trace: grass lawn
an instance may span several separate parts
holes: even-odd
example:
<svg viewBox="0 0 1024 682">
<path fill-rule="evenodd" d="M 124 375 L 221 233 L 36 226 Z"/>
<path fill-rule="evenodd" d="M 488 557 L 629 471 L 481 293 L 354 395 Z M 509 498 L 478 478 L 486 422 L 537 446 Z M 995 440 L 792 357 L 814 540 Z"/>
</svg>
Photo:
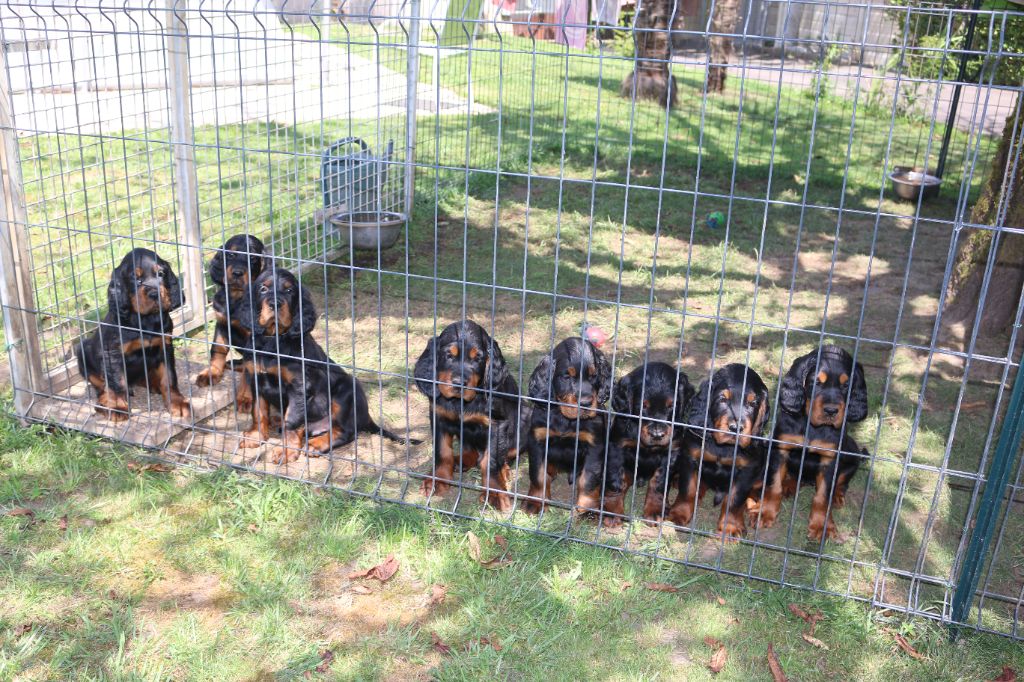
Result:
<svg viewBox="0 0 1024 682">
<path fill-rule="evenodd" d="M 981 339 L 970 367 L 940 346 L 930 353 L 959 198 L 950 190 L 917 211 L 886 193 L 885 169 L 918 157 L 942 129 L 853 100 L 733 77 L 726 95 L 701 98 L 702 69 L 678 66 L 681 106 L 668 116 L 652 104 L 632 104 L 617 94 L 629 63 L 543 46 L 549 52 L 531 53 L 529 40 L 486 38 L 472 54 L 443 60 L 443 85 L 464 93 L 471 61 L 474 99 L 491 112 L 419 118 L 417 199 L 405 242 L 380 255 L 344 254 L 303 277 L 324 316 L 316 334 L 336 361 L 354 367 L 369 389 L 371 410 L 396 430 L 427 436 L 427 404 L 403 378 L 434 331 L 465 314 L 492 330 L 521 386 L 544 352 L 587 320 L 609 330 L 616 377 L 646 359 L 676 362 L 697 382 L 725 362 L 747 362 L 761 373 L 773 393 L 787 365 L 825 339 L 856 351 L 867 373 L 871 413 L 852 432 L 876 457 L 856 478 L 837 520 L 848 541 L 821 546 L 804 539 L 810 496 L 805 492 L 782 508 L 784 521 L 745 544 L 724 547 L 712 536 L 716 513 L 707 506 L 687 531 L 634 527 L 612 537 L 555 511 L 538 521 L 520 514 L 503 521 L 556 534 L 577 535 L 648 554 L 935 613 L 948 604 L 957 556 L 990 428 L 998 422 L 1006 339 Z M 65 135 L 21 140 L 31 219 L 38 306 L 47 332 L 47 365 L 62 363 L 71 337 L 104 309 L 109 263 L 127 249 L 126 237 L 174 242 L 175 226 L 169 147 L 157 131 L 146 140 Z M 320 152 L 332 140 L 351 134 L 375 136 L 377 122 L 328 119 L 314 125 L 273 121 L 197 129 L 196 157 L 204 247 L 213 248 L 244 229 L 273 243 L 279 266 L 292 267 L 297 256 L 316 259 L 330 246 L 314 217 L 320 205 Z M 423 504 L 410 471 L 430 471 L 430 446 L 403 449 L 368 438 L 336 452 L 329 472 L 321 459 L 280 470 L 233 451 L 203 451 L 187 435 L 171 446 L 200 464 L 232 463 L 301 479 L 324 480 L 335 486 Z M 1016 598 L 1024 565 L 1024 522 L 1012 513 L 1003 528 L 1002 552 L 984 578 L 989 592 Z M 978 142 L 978 169 L 985 168 L 990 139 L 972 140 L 957 130 L 948 168 L 961 170 L 973 142 Z M 431 501 L 433 505 L 468 516 L 485 516 L 470 493 Z M 1014 606 L 988 599 L 983 624 L 1008 631 Z M 179 352 L 201 363 L 211 338 L 208 328 L 178 343 Z M 222 415 L 200 427 L 233 435 L 248 418 Z M 704 221 L 713 210 L 727 214 L 727 225 L 713 230 Z M 961 181 L 968 200 L 983 178 L 980 172 Z M 514 535 L 525 547 L 548 548 L 547 542 Z M 381 132 L 402 139 L 394 121 L 385 121 Z M 525 463 L 519 463 L 515 484 L 525 491 Z M 606 553 L 594 552 L 591 561 L 616 566 Z"/>
<path fill-rule="evenodd" d="M 72 435 L 52 435 L 3 420 L 0 429 L 0 680 L 225 680 L 320 679 L 356 680 L 489 679 L 634 680 L 663 679 L 771 680 L 765 653 L 771 644 L 790 680 L 990 680 L 1006 666 L 1024 670 L 1024 649 L 1005 638 L 972 634 L 951 645 L 943 629 L 923 620 L 907 620 L 848 601 L 742 582 L 666 564 L 387 504 L 380 505 L 286 480 L 246 478 L 223 470 L 212 473 L 150 470 L 135 452 Z M 388 583 L 346 577 L 384 561 L 391 554 L 400 566 Z M 809 627 L 789 610 L 790 603 L 824 615 L 813 634 L 827 650 L 802 639 Z M 507 540 L 506 563 L 486 569 L 471 556 L 470 533 L 478 537 L 483 560 L 501 554 L 497 532 Z M 724 667 L 716 676 L 707 669 L 715 650 L 704 639 L 716 639 L 726 648 Z M 894 644 L 898 633 L 924 658 L 916 660 Z M 673 586 L 678 592 L 652 590 L 648 584 Z"/>
</svg>

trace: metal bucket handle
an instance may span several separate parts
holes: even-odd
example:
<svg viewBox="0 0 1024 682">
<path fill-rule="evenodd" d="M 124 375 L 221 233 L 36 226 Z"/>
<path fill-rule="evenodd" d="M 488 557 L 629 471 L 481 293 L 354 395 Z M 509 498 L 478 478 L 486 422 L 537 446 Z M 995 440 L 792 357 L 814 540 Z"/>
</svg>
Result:
<svg viewBox="0 0 1024 682">
<path fill-rule="evenodd" d="M 362 151 L 369 152 L 370 148 L 366 142 L 360 138 L 356 137 L 346 137 L 334 143 L 325 150 L 323 154 L 324 161 L 335 158 L 343 158 L 334 154 L 336 150 L 344 146 L 356 143 L 360 145 Z"/>
</svg>

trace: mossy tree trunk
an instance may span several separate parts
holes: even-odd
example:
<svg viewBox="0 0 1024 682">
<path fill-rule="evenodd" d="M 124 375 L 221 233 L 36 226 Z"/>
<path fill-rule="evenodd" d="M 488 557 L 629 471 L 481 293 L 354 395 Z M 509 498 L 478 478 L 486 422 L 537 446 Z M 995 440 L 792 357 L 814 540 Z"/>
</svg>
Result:
<svg viewBox="0 0 1024 682">
<path fill-rule="evenodd" d="M 675 106 L 677 99 L 675 78 L 671 75 L 670 65 L 673 51 L 671 30 L 681 28 L 683 16 L 680 0 L 638 0 L 634 34 L 637 58 L 635 69 L 622 82 L 620 93 L 623 97 L 652 100 L 669 109 Z"/>
<path fill-rule="evenodd" d="M 964 340 L 970 337 L 980 302 L 983 308 L 978 323 L 979 336 L 999 335 L 1008 331 L 1015 317 L 1024 283 L 1024 235 L 1001 233 L 995 245 L 997 234 L 994 230 L 970 229 L 961 239 L 949 284 L 943 319 L 947 327 L 961 325 Z M 1008 117 L 998 149 L 979 199 L 972 210 L 971 223 L 1024 229 L 1024 119 L 1024 98 L 1019 98 L 1017 110 Z M 995 249 L 993 269 L 987 292 L 982 303 L 982 288 L 986 268 L 993 255 Z"/>
<path fill-rule="evenodd" d="M 710 59 L 707 72 L 707 92 L 723 93 L 725 88 L 727 66 L 732 55 L 732 43 L 740 20 L 740 9 L 739 0 L 715 0 L 711 25 L 711 30 L 715 35 L 709 37 L 709 45 Z"/>
</svg>

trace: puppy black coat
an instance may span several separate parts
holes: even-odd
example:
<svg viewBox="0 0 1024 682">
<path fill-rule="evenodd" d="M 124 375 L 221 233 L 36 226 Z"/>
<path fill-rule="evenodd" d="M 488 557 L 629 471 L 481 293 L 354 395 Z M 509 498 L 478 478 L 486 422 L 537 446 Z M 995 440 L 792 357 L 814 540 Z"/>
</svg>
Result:
<svg viewBox="0 0 1024 682">
<path fill-rule="evenodd" d="M 833 345 L 825 345 L 795 360 L 782 381 L 780 403 L 772 445 L 772 458 L 781 462 L 766 493 L 761 512 L 763 524 L 775 521 L 782 496 L 795 494 L 797 483 L 815 486 L 808 531 L 809 538 L 820 540 L 823 534 L 830 538 L 838 534 L 828 509 L 843 507 L 848 486 L 867 451 L 862 449 L 849 433 L 850 424 L 866 419 L 868 409 L 867 392 L 863 369 L 843 348 Z"/>
<path fill-rule="evenodd" d="M 686 374 L 662 362 L 651 362 L 636 368 L 617 382 L 612 397 L 612 407 L 615 414 L 610 435 L 608 455 L 608 478 L 613 478 L 620 470 L 625 481 L 623 492 L 627 492 L 631 484 L 639 485 L 650 480 L 642 513 L 645 519 L 658 522 L 665 513 L 665 499 L 672 481 L 689 476 L 692 462 L 683 449 L 689 408 L 694 392 Z"/>
<path fill-rule="evenodd" d="M 208 275 L 216 289 L 211 302 L 216 322 L 213 342 L 210 353 L 210 366 L 199 374 L 196 383 L 202 388 L 217 383 L 222 380 L 230 348 L 234 348 L 241 354 L 243 359 L 252 359 L 248 351 L 250 331 L 239 318 L 238 312 L 243 304 L 243 299 L 250 295 L 252 282 L 266 269 L 271 267 L 263 242 L 254 236 L 242 234 L 231 237 L 211 258 L 208 264 Z M 236 405 L 243 411 L 251 409 L 251 394 L 247 389 L 252 380 L 248 377 L 243 377 L 236 395 Z"/>
<path fill-rule="evenodd" d="M 669 514 L 670 520 L 679 525 L 687 525 L 692 518 L 695 508 L 708 488 L 714 491 L 716 504 L 724 499 L 717 530 L 729 537 L 740 537 L 745 531 L 745 509 L 751 494 L 763 481 L 768 463 L 767 448 L 761 437 L 767 424 L 768 390 L 762 379 L 753 369 L 741 364 L 730 364 L 721 368 L 700 385 L 692 402 L 688 421 L 691 425 L 686 447 L 691 463 L 690 476 L 680 479 L 680 493 Z"/>
<path fill-rule="evenodd" d="M 520 403 L 518 385 L 509 372 L 499 346 L 475 321 L 466 320 L 448 325 L 438 336 L 430 340 L 415 365 L 414 374 L 418 389 L 430 399 L 430 412 L 434 449 L 434 475 L 424 481 L 423 492 L 428 497 L 435 492 L 443 493 L 454 478 L 455 458 L 454 441 L 459 440 L 461 469 L 466 470 L 480 463 L 484 490 L 480 500 L 507 512 L 512 508 L 512 499 L 506 492 L 510 478 L 508 462 L 526 442 L 519 443 Z"/>
<path fill-rule="evenodd" d="M 576 507 L 583 512 L 601 512 L 602 488 L 604 488 L 604 510 L 612 514 L 603 516 L 605 525 L 620 525 L 623 511 L 621 475 L 604 483 L 606 432 L 606 416 L 601 410 L 608 400 L 611 392 L 611 368 L 601 352 L 588 341 L 580 338 L 569 338 L 558 344 L 550 354 L 541 359 L 531 376 L 528 390 L 533 406 L 527 437 L 530 479 L 530 499 L 523 503 L 524 512 L 538 513 L 550 495 L 550 483 L 560 471 L 576 476 Z"/>
<path fill-rule="evenodd" d="M 108 309 L 97 330 L 76 345 L 75 351 L 79 371 L 97 393 L 97 411 L 116 421 L 127 419 L 129 414 L 128 392 L 131 386 L 144 386 L 162 395 L 165 405 L 174 417 L 185 419 L 191 416 L 191 407 L 178 388 L 173 342 L 173 323 L 169 314 L 184 304 L 184 297 L 178 279 L 169 263 L 149 249 L 137 248 L 127 253 L 111 275 L 108 287 Z"/>
<path fill-rule="evenodd" d="M 270 407 L 276 407 L 283 415 L 283 446 L 276 449 L 272 456 L 279 464 L 297 459 L 300 449 L 312 453 L 323 453 L 354 440 L 358 432 L 378 434 L 397 442 L 405 442 L 400 436 L 378 426 L 370 416 L 365 392 L 360 382 L 331 360 L 311 335 L 318 316 L 311 298 L 292 273 L 279 268 L 265 271 L 253 281 L 252 304 L 240 306 L 245 323 L 252 332 L 253 359 L 249 370 L 254 380 L 253 427 L 246 435 L 241 447 L 257 447 L 270 435 Z"/>
</svg>

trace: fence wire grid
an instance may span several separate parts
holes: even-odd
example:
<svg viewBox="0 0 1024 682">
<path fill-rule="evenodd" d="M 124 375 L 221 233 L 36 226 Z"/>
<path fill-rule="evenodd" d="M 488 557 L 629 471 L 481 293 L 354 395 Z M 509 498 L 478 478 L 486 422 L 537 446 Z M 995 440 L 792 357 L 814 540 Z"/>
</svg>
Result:
<svg viewBox="0 0 1024 682">
<path fill-rule="evenodd" d="M 1022 46 L 1010 39 L 1024 14 L 930 4 L 886 5 L 822 1 L 660 2 L 612 8 L 584 1 L 348 0 L 299 12 L 254 2 L 2 2 L 3 308 L 17 415 L 144 446 L 167 461 L 203 468 L 224 466 L 292 479 L 771 583 L 807 589 L 1019 638 L 1024 597 L 1024 471 L 1019 460 L 1020 295 L 1008 334 L 949 331 L 941 320 L 957 252 L 970 232 L 1021 238 L 1022 228 L 979 224 L 972 215 L 1003 137 L 1010 137 L 1006 177 L 1021 163 Z M 842 376 L 834 441 L 796 447 L 783 424 L 817 439 L 810 417 L 785 416 L 787 372 L 810 352 L 807 410 Z M 164 262 L 155 266 L 136 252 L 125 286 L 133 291 L 169 267 L 178 278 L 184 302 L 143 321 L 144 296 L 121 318 L 107 314 L 126 253 L 152 249 Z M 262 242 L 226 303 L 209 271 L 232 236 L 250 234 Z M 902 168 L 942 175 L 937 195 L 903 200 L 889 177 Z M 760 461 L 788 450 L 791 475 L 774 525 L 763 522 L 777 488 Z M 363 386 L 370 418 L 397 438 L 362 433 L 349 444 L 351 394 Z M 674 108 L 645 98 L 633 68 L 673 79 Z M 652 364 L 637 386 L 626 375 L 658 361 L 671 367 L 668 388 Z M 845 348 L 850 363 L 833 373 L 825 344 Z M 169 387 L 168 350 L 173 348 L 180 400 Z M 855 419 L 860 366 L 864 382 L 864 419 Z M 480 324 L 458 336 L 442 335 L 452 322 Z M 106 351 L 82 352 L 83 340 L 98 334 Z M 724 91 L 715 93 L 710 73 L 724 67 Z M 820 475 L 809 461 L 845 463 Z M 137 377 L 133 390 L 110 383 L 121 375 Z M 978 540 L 976 524 L 984 514 L 991 534 Z M 728 383 L 733 362 L 750 368 Z M 146 372 L 128 367 L 148 352 Z M 219 361 L 223 379 L 203 380 Z"/>
</svg>

